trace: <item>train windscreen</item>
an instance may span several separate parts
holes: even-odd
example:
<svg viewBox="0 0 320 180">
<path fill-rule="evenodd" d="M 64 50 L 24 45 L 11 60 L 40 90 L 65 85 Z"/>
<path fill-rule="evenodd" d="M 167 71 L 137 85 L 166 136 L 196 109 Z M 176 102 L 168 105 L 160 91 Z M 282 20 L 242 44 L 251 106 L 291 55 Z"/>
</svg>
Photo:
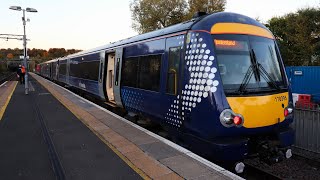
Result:
<svg viewBox="0 0 320 180">
<path fill-rule="evenodd" d="M 213 35 L 214 42 L 219 71 L 221 76 L 224 88 L 226 93 L 245 93 L 281 90 L 286 89 L 284 74 L 281 68 L 279 58 L 279 54 L 277 51 L 274 40 L 266 38 L 246 35 Z"/>
</svg>

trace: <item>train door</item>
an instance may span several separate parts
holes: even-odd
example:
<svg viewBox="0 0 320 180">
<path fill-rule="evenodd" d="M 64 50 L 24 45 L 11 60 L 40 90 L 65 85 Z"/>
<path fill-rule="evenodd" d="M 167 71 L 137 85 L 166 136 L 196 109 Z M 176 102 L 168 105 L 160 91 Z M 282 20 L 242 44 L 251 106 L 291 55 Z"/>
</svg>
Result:
<svg viewBox="0 0 320 180">
<path fill-rule="evenodd" d="M 121 99 L 121 88 L 120 90 L 121 84 L 121 70 L 122 64 L 123 52 L 123 48 L 117 48 L 115 54 L 114 67 L 114 71 L 113 86 L 114 100 L 119 107 L 123 107 Z"/>
<path fill-rule="evenodd" d="M 106 81 L 105 87 L 107 92 L 107 94 L 109 101 L 114 102 L 115 102 L 113 87 L 114 89 L 114 79 L 115 61 L 115 54 L 113 53 L 109 53 L 107 56 L 107 68 L 105 77 Z"/>
<path fill-rule="evenodd" d="M 174 107 L 174 109 L 171 109 L 171 112 L 175 112 L 174 116 L 167 118 L 172 122 L 168 122 L 176 127 L 180 127 L 182 123 L 182 101 L 181 94 L 182 86 L 183 80 L 182 82 L 183 76 L 183 63 L 182 59 L 183 51 L 183 36 L 174 36 L 176 37 L 171 37 L 166 39 L 166 50 L 165 54 L 166 58 L 165 58 L 167 63 L 165 67 L 166 68 L 165 91 L 166 96 L 169 97 L 169 101 L 170 103 L 169 107 Z"/>
<path fill-rule="evenodd" d="M 101 98 L 108 99 L 105 96 L 105 95 L 104 91 L 105 92 L 104 84 L 103 80 L 104 82 L 105 66 L 105 61 L 106 63 L 105 56 L 105 52 L 104 51 L 100 52 L 100 57 L 99 72 L 99 82 L 98 80 L 99 88 L 99 95 Z"/>
<path fill-rule="evenodd" d="M 57 80 L 58 82 L 59 78 L 59 63 L 60 65 L 59 61 L 61 60 L 57 60 L 56 66 L 55 69 L 56 67 L 55 74 L 55 80 Z"/>
<path fill-rule="evenodd" d="M 52 63 L 48 63 L 49 65 L 49 71 L 48 78 L 51 79 L 52 79 Z"/>
<path fill-rule="evenodd" d="M 70 87 L 70 82 L 69 78 L 70 74 L 70 59 L 67 59 L 66 70 L 66 82 Z"/>
</svg>

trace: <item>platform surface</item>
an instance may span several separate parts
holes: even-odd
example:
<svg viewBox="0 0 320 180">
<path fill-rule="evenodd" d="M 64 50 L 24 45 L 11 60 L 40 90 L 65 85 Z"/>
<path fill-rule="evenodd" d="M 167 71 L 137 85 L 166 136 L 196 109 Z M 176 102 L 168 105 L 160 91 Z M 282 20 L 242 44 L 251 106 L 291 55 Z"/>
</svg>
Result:
<svg viewBox="0 0 320 180">
<path fill-rule="evenodd" d="M 66 179 L 141 179 L 141 177 L 132 169 L 108 147 L 66 108 L 44 88 L 32 78 L 30 81 L 34 88 L 34 91 L 30 91 L 28 96 L 24 94 L 24 85 L 18 84 L 7 107 L 0 124 L 0 179 L 56 179 L 55 175 L 52 168 L 48 153 L 48 146 L 44 140 L 41 125 L 40 118 L 36 111 L 41 111 L 42 119 L 47 127 L 53 142 L 56 151 L 61 162 Z M 9 82 L 11 84 L 17 82 Z"/>
<path fill-rule="evenodd" d="M 8 82 L 6 94 L 0 96 L 0 106 L 5 110 L 0 125 L 0 179 L 55 179 L 56 173 L 52 170 L 54 166 L 48 154 L 48 144 L 43 136 L 41 119 L 47 127 L 49 136 L 53 143 L 66 179 L 185 179 L 242 179 L 230 172 L 155 134 L 146 130 L 111 112 L 96 105 L 53 83 L 37 75 L 31 73 L 31 90 L 29 95 L 24 95 L 23 85 L 18 84 L 7 107 L 1 102 L 7 100 L 10 95 L 10 86 L 13 90 L 14 82 Z M 0 86 L 0 93 L 4 90 Z"/>
</svg>

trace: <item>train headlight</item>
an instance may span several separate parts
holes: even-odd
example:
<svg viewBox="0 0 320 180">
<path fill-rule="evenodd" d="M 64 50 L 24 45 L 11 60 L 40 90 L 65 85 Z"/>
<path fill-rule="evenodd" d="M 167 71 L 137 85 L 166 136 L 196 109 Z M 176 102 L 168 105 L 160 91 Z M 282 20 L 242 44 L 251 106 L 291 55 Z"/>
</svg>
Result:
<svg viewBox="0 0 320 180">
<path fill-rule="evenodd" d="M 231 109 L 226 109 L 222 111 L 220 115 L 220 121 L 223 126 L 228 127 L 236 126 L 237 127 L 241 127 L 243 124 L 244 123 L 244 119 L 242 115 L 234 113 Z"/>
</svg>

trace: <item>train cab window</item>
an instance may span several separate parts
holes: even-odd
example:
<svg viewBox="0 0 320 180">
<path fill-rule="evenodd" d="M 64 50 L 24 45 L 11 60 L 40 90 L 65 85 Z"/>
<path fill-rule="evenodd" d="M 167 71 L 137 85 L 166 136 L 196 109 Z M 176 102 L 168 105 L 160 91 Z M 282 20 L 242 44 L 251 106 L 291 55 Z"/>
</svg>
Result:
<svg viewBox="0 0 320 180">
<path fill-rule="evenodd" d="M 180 47 L 174 47 L 169 49 L 168 69 L 167 74 L 167 86 L 166 91 L 168 94 L 172 94 L 176 95 L 177 94 L 179 70 L 180 58 Z"/>
<path fill-rule="evenodd" d="M 238 35 L 235 34 L 231 35 L 213 35 L 215 48 L 220 75 L 222 80 L 224 89 L 227 94 L 246 93 L 266 92 L 275 91 L 286 87 L 281 72 L 281 68 L 278 57 L 277 51 L 274 40 L 262 37 L 247 35 Z"/>
</svg>

